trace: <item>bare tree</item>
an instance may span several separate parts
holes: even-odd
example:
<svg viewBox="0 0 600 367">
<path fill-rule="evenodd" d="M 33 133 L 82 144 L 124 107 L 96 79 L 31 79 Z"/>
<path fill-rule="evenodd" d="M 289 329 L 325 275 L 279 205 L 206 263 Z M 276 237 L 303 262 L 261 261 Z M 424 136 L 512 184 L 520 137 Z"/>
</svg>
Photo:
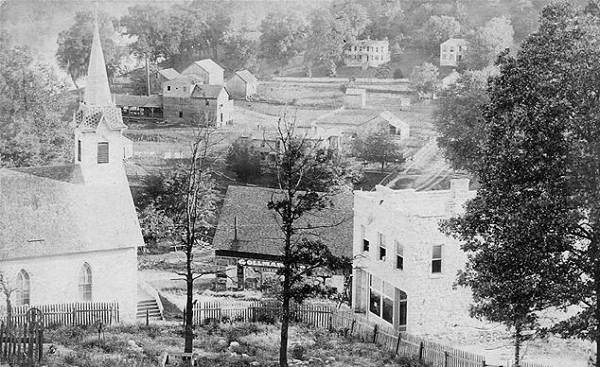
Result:
<svg viewBox="0 0 600 367">
<path fill-rule="evenodd" d="M 287 122 L 285 116 L 278 121 L 278 143 L 275 148 L 276 158 L 272 168 L 277 179 L 279 190 L 273 194 L 267 205 L 269 209 L 274 211 L 283 235 L 282 252 L 281 258 L 283 265 L 277 272 L 282 278 L 281 298 L 282 306 L 280 318 L 281 324 L 281 340 L 279 362 L 282 367 L 288 367 L 287 356 L 288 334 L 290 318 L 290 304 L 292 300 L 299 303 L 308 297 L 319 294 L 324 290 L 321 284 L 306 281 L 315 271 L 325 268 L 332 270 L 347 268 L 351 263 L 350 259 L 335 256 L 316 234 L 319 228 L 335 226 L 350 218 L 314 218 L 318 212 L 334 205 L 333 196 L 341 191 L 346 174 L 342 165 L 336 164 L 336 154 L 321 147 L 321 142 L 294 135 L 294 123 Z M 311 219 L 318 222 L 311 224 Z M 306 214 L 312 215 L 310 220 Z"/>
<path fill-rule="evenodd" d="M 16 289 L 16 288 L 11 287 L 10 283 L 3 272 L 0 272 L 0 287 L 3 294 L 5 298 L 6 306 L 6 313 L 7 315 L 6 320 L 6 324 L 9 329 L 12 325 L 12 303 L 11 299 L 12 295 Z"/>
</svg>

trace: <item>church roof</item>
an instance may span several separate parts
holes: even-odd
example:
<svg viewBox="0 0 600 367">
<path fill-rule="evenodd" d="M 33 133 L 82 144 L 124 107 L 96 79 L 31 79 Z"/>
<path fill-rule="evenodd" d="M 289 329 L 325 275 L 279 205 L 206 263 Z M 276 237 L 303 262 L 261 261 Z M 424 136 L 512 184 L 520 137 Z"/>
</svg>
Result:
<svg viewBox="0 0 600 367">
<path fill-rule="evenodd" d="M 102 106 L 108 106 L 113 105 L 110 92 L 105 62 L 101 45 L 97 22 L 95 22 L 93 38 L 91 50 L 88 67 L 88 71 L 84 96 L 84 102 L 89 105 Z"/>
<path fill-rule="evenodd" d="M 130 248 L 144 245 L 135 211 L 131 209 L 131 195 L 127 186 L 91 186 L 80 183 L 80 169 L 75 165 L 68 166 L 40 167 L 17 169 L 0 169 L 0 248 L 0 257 L 4 260 L 11 259 Z"/>
<path fill-rule="evenodd" d="M 225 197 L 213 243 L 216 250 L 233 251 L 265 255 L 281 255 L 283 236 L 275 213 L 267 208 L 268 201 L 280 194 L 280 190 L 260 187 L 234 186 L 230 184 Z M 307 214 L 297 224 L 311 229 L 300 230 L 305 237 L 312 238 L 320 238 L 336 256 L 352 257 L 353 209 L 353 196 L 351 192 L 343 192 L 332 197 L 333 207 Z M 233 240 L 237 229 L 237 241 Z"/>
<path fill-rule="evenodd" d="M 81 104 L 75 115 L 75 123 L 78 128 L 93 130 L 96 130 L 101 121 L 104 121 L 109 129 L 114 130 L 122 130 L 127 127 L 123 122 L 120 108 L 113 106 L 92 106 L 84 104 Z"/>
</svg>

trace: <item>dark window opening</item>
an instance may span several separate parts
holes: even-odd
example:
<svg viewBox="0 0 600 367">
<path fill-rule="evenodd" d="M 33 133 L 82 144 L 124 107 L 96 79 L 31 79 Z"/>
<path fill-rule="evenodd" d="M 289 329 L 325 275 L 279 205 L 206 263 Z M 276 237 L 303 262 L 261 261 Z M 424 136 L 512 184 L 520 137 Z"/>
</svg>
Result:
<svg viewBox="0 0 600 367">
<path fill-rule="evenodd" d="M 441 273 L 442 271 L 442 246 L 440 245 L 435 245 L 437 246 L 433 246 L 432 263 L 432 273 Z"/>
<path fill-rule="evenodd" d="M 97 163 L 103 164 L 105 163 L 109 163 L 109 147 L 108 142 L 99 142 L 97 146 Z"/>
<path fill-rule="evenodd" d="M 183 112 L 181 111 L 179 111 L 179 118 L 183 118 Z"/>
<path fill-rule="evenodd" d="M 386 248 L 381 246 L 380 247 L 379 256 L 379 260 L 385 261 L 386 257 Z"/>
<path fill-rule="evenodd" d="M 364 251 L 368 252 L 369 250 L 369 244 L 370 246 L 369 240 L 365 239 L 363 239 L 363 251 Z"/>
<path fill-rule="evenodd" d="M 167 91 L 170 91 L 171 90 L 171 86 L 167 86 Z"/>
<path fill-rule="evenodd" d="M 78 140 L 77 149 L 77 159 L 80 163 L 81 161 L 82 148 L 82 144 L 81 140 Z"/>
</svg>

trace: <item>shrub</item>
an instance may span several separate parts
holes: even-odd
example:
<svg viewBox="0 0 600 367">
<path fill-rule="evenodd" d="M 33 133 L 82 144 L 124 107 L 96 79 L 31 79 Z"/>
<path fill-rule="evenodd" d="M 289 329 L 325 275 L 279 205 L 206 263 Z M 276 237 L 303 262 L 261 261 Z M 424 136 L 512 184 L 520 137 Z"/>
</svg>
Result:
<svg viewBox="0 0 600 367">
<path fill-rule="evenodd" d="M 67 346 L 69 346 L 78 343 L 86 334 L 86 328 L 82 326 L 63 326 L 54 330 L 50 330 L 49 337 L 53 342 Z"/>
<path fill-rule="evenodd" d="M 393 78 L 396 79 L 400 79 L 404 78 L 404 75 L 401 69 L 397 68 L 399 69 L 395 69 L 393 73 Z"/>
<path fill-rule="evenodd" d="M 296 344 L 291 348 L 290 353 L 290 354 L 294 359 L 303 360 L 306 350 L 301 344 Z"/>
</svg>

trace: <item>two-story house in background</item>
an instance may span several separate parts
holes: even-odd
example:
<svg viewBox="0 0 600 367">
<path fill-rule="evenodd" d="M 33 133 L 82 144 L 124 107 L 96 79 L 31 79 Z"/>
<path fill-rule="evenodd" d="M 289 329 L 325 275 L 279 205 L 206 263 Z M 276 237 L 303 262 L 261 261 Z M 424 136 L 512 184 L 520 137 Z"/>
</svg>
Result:
<svg viewBox="0 0 600 367">
<path fill-rule="evenodd" d="M 389 42 L 387 38 L 382 40 L 370 40 L 372 39 L 359 40 L 347 47 L 344 51 L 344 63 L 348 66 L 358 66 L 377 67 L 390 61 Z"/>
<path fill-rule="evenodd" d="M 457 271 L 464 268 L 466 256 L 460 248 L 458 241 L 443 234 L 439 228 L 440 221 L 459 214 L 465 202 L 474 197 L 476 191 L 469 191 L 469 179 L 453 179 L 449 190 L 417 191 L 412 189 L 396 190 L 381 186 L 370 192 L 354 191 L 353 296 L 353 307 L 356 312 L 364 313 L 369 320 L 416 334 L 433 333 L 459 326 L 467 326 L 476 322 L 469 317 L 468 309 L 472 299 L 470 289 L 455 286 Z"/>
<path fill-rule="evenodd" d="M 440 44 L 440 66 L 444 66 L 457 67 L 462 60 L 466 52 L 468 46 L 468 42 L 464 39 L 460 38 L 451 38 L 444 42 Z"/>
</svg>

